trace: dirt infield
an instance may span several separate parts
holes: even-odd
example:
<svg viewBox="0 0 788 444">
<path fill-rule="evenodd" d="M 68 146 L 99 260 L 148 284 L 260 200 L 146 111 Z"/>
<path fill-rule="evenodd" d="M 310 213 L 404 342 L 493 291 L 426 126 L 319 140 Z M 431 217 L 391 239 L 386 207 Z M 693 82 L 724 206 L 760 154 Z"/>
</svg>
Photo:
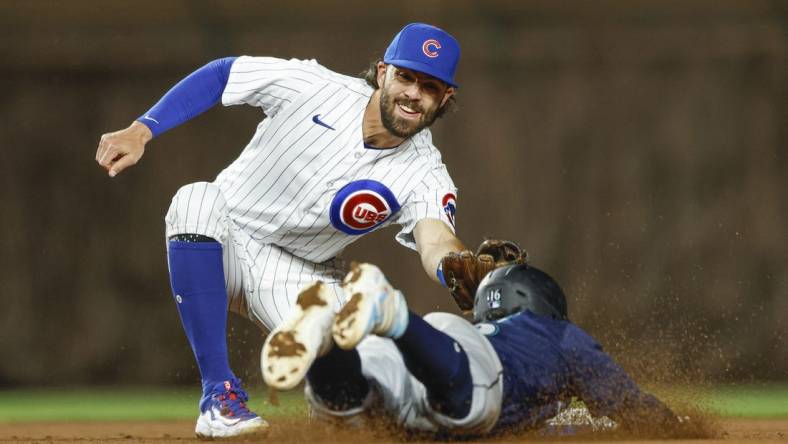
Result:
<svg viewBox="0 0 788 444">
<path fill-rule="evenodd" d="M 114 422 L 92 423 L 10 423 L 0 424 L 0 442 L 45 442 L 49 443 L 70 442 L 105 442 L 140 443 L 202 442 L 195 439 L 192 433 L 194 422 Z M 641 442 L 693 443 L 697 444 L 716 443 L 767 443 L 788 442 L 788 418 L 771 420 L 733 419 L 720 420 L 716 437 L 708 439 L 676 440 L 659 441 L 595 435 L 575 436 L 551 439 L 563 443 L 613 440 L 618 443 Z M 364 430 L 339 430 L 307 423 L 301 420 L 280 420 L 275 421 L 268 436 L 246 440 L 250 442 L 257 441 L 290 443 L 323 442 L 403 442 L 405 438 Z M 521 438 L 503 438 L 492 440 L 492 442 L 523 442 L 530 441 L 549 442 L 550 438 L 529 435 Z M 412 440 L 408 442 L 429 442 Z"/>
</svg>

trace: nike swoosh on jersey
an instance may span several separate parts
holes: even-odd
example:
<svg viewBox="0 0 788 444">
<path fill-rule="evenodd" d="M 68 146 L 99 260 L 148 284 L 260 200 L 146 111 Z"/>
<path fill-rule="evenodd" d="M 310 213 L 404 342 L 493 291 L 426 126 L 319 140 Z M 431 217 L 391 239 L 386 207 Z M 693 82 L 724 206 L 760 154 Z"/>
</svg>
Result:
<svg viewBox="0 0 788 444">
<path fill-rule="evenodd" d="M 157 124 L 159 124 L 159 122 L 155 119 L 147 115 L 143 117 L 143 119 L 152 121 L 156 123 Z"/>
<path fill-rule="evenodd" d="M 319 119 L 320 114 L 317 114 L 313 116 L 312 121 L 317 124 L 331 130 L 335 130 L 334 128 L 325 123 Z"/>
</svg>

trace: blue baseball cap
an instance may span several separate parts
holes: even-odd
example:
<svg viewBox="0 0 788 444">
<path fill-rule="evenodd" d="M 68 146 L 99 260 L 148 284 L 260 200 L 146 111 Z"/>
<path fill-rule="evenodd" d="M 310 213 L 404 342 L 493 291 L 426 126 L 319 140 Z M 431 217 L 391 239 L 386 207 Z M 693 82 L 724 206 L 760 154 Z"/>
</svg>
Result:
<svg viewBox="0 0 788 444">
<path fill-rule="evenodd" d="M 441 80 L 454 87 L 459 87 L 455 81 L 454 76 L 460 55 L 460 48 L 456 39 L 441 29 L 431 25 L 420 23 L 412 23 L 405 26 L 394 38 L 385 53 L 383 61 L 388 64 L 410 69 L 430 75 Z"/>
</svg>

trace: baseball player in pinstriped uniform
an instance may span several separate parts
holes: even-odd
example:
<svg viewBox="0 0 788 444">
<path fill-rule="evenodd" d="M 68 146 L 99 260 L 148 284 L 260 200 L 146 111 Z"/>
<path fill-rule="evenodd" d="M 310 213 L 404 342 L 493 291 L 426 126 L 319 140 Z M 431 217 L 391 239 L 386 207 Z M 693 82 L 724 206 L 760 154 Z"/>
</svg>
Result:
<svg viewBox="0 0 788 444">
<path fill-rule="evenodd" d="M 454 75 L 459 58 L 459 45 L 451 35 L 431 25 L 409 24 L 395 36 L 381 61 L 374 63 L 364 80 L 337 74 L 311 60 L 285 60 L 267 57 L 224 58 L 211 62 L 179 82 L 161 100 L 126 129 L 102 136 L 95 159 L 113 177 L 140 159 L 149 140 L 207 110 L 220 101 L 225 105 L 246 104 L 263 108 L 266 115 L 240 157 L 222 171 L 214 181 L 188 184 L 177 191 L 165 218 L 170 277 L 177 308 L 200 369 L 204 391 L 195 433 L 203 437 L 227 437 L 266 431 L 268 424 L 244 405 L 248 397 L 228 365 L 225 334 L 227 309 L 239 311 L 270 331 L 282 322 L 302 287 L 316 279 L 324 282 L 337 309 L 345 298 L 339 284 L 347 269 L 337 255 L 361 235 L 391 224 L 401 225 L 396 241 L 417 251 L 430 278 L 443 283 L 440 265 L 442 257 L 465 249 L 454 233 L 456 190 L 427 129 L 452 104 L 457 86 Z"/>
</svg>

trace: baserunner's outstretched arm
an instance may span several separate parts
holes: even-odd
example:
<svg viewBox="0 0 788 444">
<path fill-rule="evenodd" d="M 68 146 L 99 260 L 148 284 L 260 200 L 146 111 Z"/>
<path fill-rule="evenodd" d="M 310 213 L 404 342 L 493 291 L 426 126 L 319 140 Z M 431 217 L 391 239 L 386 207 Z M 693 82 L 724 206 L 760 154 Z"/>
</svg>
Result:
<svg viewBox="0 0 788 444">
<path fill-rule="evenodd" d="M 594 339 L 577 326 L 571 325 L 566 330 L 566 334 L 561 347 L 568 351 L 569 363 L 569 372 L 573 394 L 583 400 L 591 413 L 597 417 L 606 416 L 618 422 L 625 428 L 630 429 L 662 430 L 666 427 L 678 423 L 677 416 L 662 402 L 654 396 L 642 390 L 632 379 L 602 348 Z"/>
</svg>

